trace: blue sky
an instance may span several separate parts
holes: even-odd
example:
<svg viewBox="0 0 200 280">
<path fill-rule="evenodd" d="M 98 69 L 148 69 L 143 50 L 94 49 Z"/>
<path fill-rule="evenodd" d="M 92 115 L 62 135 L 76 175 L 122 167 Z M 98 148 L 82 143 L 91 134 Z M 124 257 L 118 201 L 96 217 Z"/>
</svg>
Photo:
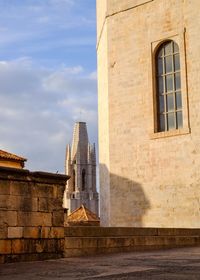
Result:
<svg viewBox="0 0 200 280">
<path fill-rule="evenodd" d="M 64 169 L 65 145 L 71 141 L 74 122 L 79 120 L 87 122 L 90 142 L 97 142 L 97 100 L 96 77 L 96 13 L 95 0 L 0 0 L 0 124 L 0 148 L 23 156 L 29 159 L 25 167 L 31 170 L 40 170 L 63 173 Z"/>
</svg>

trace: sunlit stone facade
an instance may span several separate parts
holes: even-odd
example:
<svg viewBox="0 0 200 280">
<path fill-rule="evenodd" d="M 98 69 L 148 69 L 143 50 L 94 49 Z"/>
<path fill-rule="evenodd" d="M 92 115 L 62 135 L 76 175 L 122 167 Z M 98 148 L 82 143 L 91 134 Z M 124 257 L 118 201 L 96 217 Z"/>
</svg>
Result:
<svg viewBox="0 0 200 280">
<path fill-rule="evenodd" d="M 98 72 L 99 127 L 100 194 L 101 223 L 105 226 L 179 227 L 200 228 L 200 62 L 200 19 L 199 15 L 200 5 L 199 0 L 97 0 L 97 38 Z M 174 46 L 171 52 L 171 65 L 167 64 L 168 57 L 166 44 L 170 43 Z M 163 59 L 163 69 L 159 72 L 158 59 Z M 159 57 L 158 52 L 163 45 L 163 52 Z M 165 121 L 165 127 L 161 125 L 162 117 Z M 161 77 L 164 85 L 157 80 Z M 179 59 L 179 66 L 175 59 Z"/>
</svg>

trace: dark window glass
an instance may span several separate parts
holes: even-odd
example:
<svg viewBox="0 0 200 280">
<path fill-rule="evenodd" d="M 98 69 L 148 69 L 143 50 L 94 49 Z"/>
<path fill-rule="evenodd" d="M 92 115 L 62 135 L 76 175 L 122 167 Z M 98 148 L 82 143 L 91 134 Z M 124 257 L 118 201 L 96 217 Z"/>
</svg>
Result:
<svg viewBox="0 0 200 280">
<path fill-rule="evenodd" d="M 159 58 L 158 61 L 158 71 L 159 75 L 163 74 L 163 63 L 162 58 Z"/>
<path fill-rule="evenodd" d="M 161 115 L 160 116 L 159 123 L 160 121 L 159 125 L 162 132 L 163 131 L 165 130 L 165 115 L 163 114 Z"/>
<path fill-rule="evenodd" d="M 157 52 L 156 58 L 157 72 L 157 100 L 158 104 L 157 105 L 158 127 L 158 131 L 164 131 L 173 129 L 177 129 L 183 126 L 182 107 L 181 87 L 180 72 L 180 64 L 179 47 L 175 42 L 171 41 L 167 41 L 160 46 Z"/>
<path fill-rule="evenodd" d="M 176 128 L 175 127 L 175 122 L 174 113 L 169 113 L 167 114 L 168 128 L 169 130 L 172 129 Z"/>
<path fill-rule="evenodd" d="M 167 75 L 166 78 L 166 92 L 171 92 L 173 89 L 173 75 Z"/>
<path fill-rule="evenodd" d="M 159 77 L 159 94 L 165 93 L 164 92 L 164 86 L 163 81 L 163 77 L 161 77 L 163 76 Z"/>
<path fill-rule="evenodd" d="M 166 43 L 165 43 L 164 47 L 165 53 L 164 51 L 165 55 L 165 56 L 171 54 L 172 52 L 172 43 L 170 42 Z"/>
<path fill-rule="evenodd" d="M 83 169 L 82 172 L 82 191 L 86 190 L 85 189 L 86 177 L 85 169 Z"/>
<path fill-rule="evenodd" d="M 174 111 L 174 95 L 172 94 L 168 94 L 167 97 L 167 110 L 170 111 Z"/>
<path fill-rule="evenodd" d="M 181 110 L 182 108 L 182 103 L 181 92 L 176 92 L 176 108 L 177 110 Z"/>
<path fill-rule="evenodd" d="M 179 54 L 175 54 L 177 55 L 174 55 L 174 69 L 175 71 L 179 71 L 180 69 L 180 63 Z"/>
<path fill-rule="evenodd" d="M 164 106 L 164 95 L 160 95 L 162 96 L 159 96 L 159 107 L 160 113 L 163 113 L 165 109 Z"/>
<path fill-rule="evenodd" d="M 170 55 L 171 56 L 167 56 L 165 59 L 165 72 L 168 73 L 172 72 L 173 70 L 172 56 Z"/>
<path fill-rule="evenodd" d="M 181 87 L 180 74 L 180 72 L 176 72 L 178 73 L 175 73 L 175 86 L 176 90 L 179 90 Z"/>
</svg>

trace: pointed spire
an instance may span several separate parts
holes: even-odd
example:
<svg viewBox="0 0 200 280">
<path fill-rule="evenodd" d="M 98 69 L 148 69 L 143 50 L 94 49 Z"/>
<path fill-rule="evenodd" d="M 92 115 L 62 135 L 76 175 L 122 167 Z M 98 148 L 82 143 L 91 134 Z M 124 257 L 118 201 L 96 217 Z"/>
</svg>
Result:
<svg viewBox="0 0 200 280">
<path fill-rule="evenodd" d="M 71 151 L 70 144 L 68 144 L 66 148 L 66 161 L 71 161 Z"/>
<path fill-rule="evenodd" d="M 75 155 L 76 163 L 80 164 L 81 160 L 81 149 L 79 143 L 79 142 L 78 140 L 76 154 Z"/>
<path fill-rule="evenodd" d="M 72 160 L 74 160 L 79 149 L 81 160 L 87 162 L 87 158 L 88 142 L 89 142 L 88 140 L 87 127 L 85 122 L 76 122 L 75 124 L 73 136 L 72 147 Z"/>
</svg>

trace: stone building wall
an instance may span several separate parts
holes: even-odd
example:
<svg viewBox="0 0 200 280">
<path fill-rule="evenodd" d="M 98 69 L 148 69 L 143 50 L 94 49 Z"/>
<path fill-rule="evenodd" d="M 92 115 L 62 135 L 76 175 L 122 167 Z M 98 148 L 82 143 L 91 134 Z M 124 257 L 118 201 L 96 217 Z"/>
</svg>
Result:
<svg viewBox="0 0 200 280">
<path fill-rule="evenodd" d="M 24 170 L 0 167 L 0 263 L 17 261 L 38 260 L 53 258 L 58 258 L 63 256 L 64 244 L 64 212 L 62 207 L 64 188 L 68 177 L 64 175 L 53 174 L 42 172 L 31 172 Z"/>
<path fill-rule="evenodd" d="M 200 70 L 200 41 L 199 36 L 200 20 L 199 13 L 200 5 L 199 0 L 154 0 L 150 1 L 134 0 L 97 0 L 97 6 L 98 36 L 97 40 L 98 66 L 99 116 L 99 144 L 101 221 L 104 226 L 180 227 L 200 228 L 200 130 L 200 82 L 199 78 Z M 179 45 L 181 68 L 181 75 L 183 110 L 183 129 L 158 133 L 155 129 L 155 70 L 154 59 L 155 51 L 161 43 L 168 39 L 173 40 Z"/>
</svg>

